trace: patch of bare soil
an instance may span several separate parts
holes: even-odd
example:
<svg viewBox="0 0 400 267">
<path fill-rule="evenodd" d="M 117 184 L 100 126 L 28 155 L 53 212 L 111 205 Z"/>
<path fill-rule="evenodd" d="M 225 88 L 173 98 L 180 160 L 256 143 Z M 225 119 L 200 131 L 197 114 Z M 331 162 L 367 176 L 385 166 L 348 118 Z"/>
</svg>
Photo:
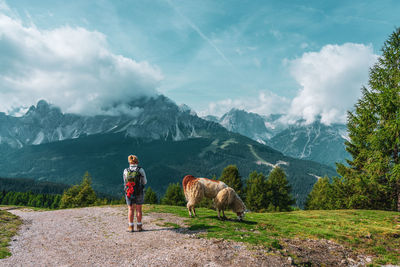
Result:
<svg viewBox="0 0 400 267">
<path fill-rule="evenodd" d="M 50 211 L 33 211 L 16 209 L 9 211 L 23 218 L 23 225 L 18 234 L 11 243 L 11 257 L 0 260 L 0 266 L 290 266 L 291 264 L 286 257 L 275 255 L 269 255 L 262 250 L 250 250 L 245 244 L 220 240 L 210 240 L 199 238 L 196 232 L 188 230 L 184 224 L 183 219 L 169 214 L 146 214 L 143 218 L 144 232 L 127 233 L 127 207 L 92 207 L 87 208 Z"/>
<path fill-rule="evenodd" d="M 329 240 L 315 240 L 309 239 L 305 240 L 295 239 L 284 239 L 282 242 L 284 249 L 284 253 L 287 254 L 294 255 L 294 259 L 292 260 L 296 265 L 303 266 L 365 266 L 373 261 L 371 256 L 359 255 L 354 254 L 351 250 L 346 248 L 341 245 Z"/>
</svg>

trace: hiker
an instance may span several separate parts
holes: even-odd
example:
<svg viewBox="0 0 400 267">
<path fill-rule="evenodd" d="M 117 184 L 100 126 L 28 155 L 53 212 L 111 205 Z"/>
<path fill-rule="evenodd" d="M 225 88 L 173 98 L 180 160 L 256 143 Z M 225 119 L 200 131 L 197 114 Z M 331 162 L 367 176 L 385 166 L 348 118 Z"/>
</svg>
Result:
<svg viewBox="0 0 400 267">
<path fill-rule="evenodd" d="M 129 168 L 126 168 L 123 173 L 123 177 L 125 189 L 125 194 L 126 202 L 128 206 L 128 217 L 129 223 L 128 232 L 134 232 L 134 211 L 136 208 L 137 226 L 137 231 L 142 231 L 143 229 L 141 219 L 142 221 L 142 205 L 144 202 L 144 194 L 143 192 L 144 186 L 147 182 L 146 175 L 144 169 L 138 166 L 139 161 L 135 155 L 128 156 Z"/>
</svg>

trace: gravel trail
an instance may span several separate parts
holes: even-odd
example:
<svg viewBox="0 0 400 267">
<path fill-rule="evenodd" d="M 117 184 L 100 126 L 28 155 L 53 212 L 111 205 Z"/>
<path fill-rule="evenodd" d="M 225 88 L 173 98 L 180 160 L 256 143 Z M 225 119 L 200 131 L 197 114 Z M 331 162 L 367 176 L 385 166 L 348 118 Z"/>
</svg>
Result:
<svg viewBox="0 0 400 267">
<path fill-rule="evenodd" d="M 183 225 L 183 219 L 169 214 L 148 213 L 143 216 L 143 226 L 146 231 L 131 233 L 127 232 L 127 208 L 122 206 L 111 207 L 107 206 L 50 211 L 33 211 L 16 209 L 9 211 L 23 218 L 23 225 L 18 233 L 12 240 L 10 249 L 12 254 L 9 258 L 0 260 L 0 266 L 285 266 L 290 265 L 285 258 L 273 255 L 267 255 L 261 251 L 249 250 L 244 244 L 219 240 L 211 240 L 199 238 L 193 233 L 184 228 L 177 229 L 167 226 L 166 222 Z"/>
</svg>

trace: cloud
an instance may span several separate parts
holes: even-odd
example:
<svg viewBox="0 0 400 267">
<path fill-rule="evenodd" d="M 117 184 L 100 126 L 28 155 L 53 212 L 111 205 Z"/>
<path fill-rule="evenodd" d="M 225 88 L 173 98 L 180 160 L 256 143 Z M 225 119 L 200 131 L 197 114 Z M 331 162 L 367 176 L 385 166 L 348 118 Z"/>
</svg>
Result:
<svg viewBox="0 0 400 267">
<path fill-rule="evenodd" d="M 7 4 L 4 0 L 0 0 L 0 11 L 10 11 L 10 9 Z"/>
<path fill-rule="evenodd" d="M 297 95 L 292 101 L 289 113 L 289 118 L 293 119 L 304 118 L 307 124 L 313 122 L 319 114 L 321 117 L 321 121 L 326 124 L 337 123 L 344 123 L 346 120 L 346 112 L 352 108 L 361 94 L 360 90 L 363 85 L 367 85 L 368 79 L 369 69 L 376 61 L 378 56 L 373 53 L 373 49 L 371 45 L 367 45 L 351 43 L 346 43 L 342 45 L 326 45 L 318 52 L 312 52 L 304 53 L 301 57 L 285 62 L 289 67 L 291 74 L 301 87 Z"/>
<path fill-rule="evenodd" d="M 64 112 L 87 114 L 123 113 L 130 112 L 127 102 L 134 97 L 154 95 L 163 77 L 159 69 L 144 61 L 138 62 L 130 58 L 115 54 L 109 50 L 106 36 L 100 32 L 90 31 L 84 28 L 65 26 L 49 30 L 38 29 L 32 22 L 27 26 L 23 24 L 21 20 L 6 15 L 0 11 L 0 111 L 9 112 L 20 106 L 28 106 L 36 102 L 40 99 L 45 99 L 51 103 L 61 107 Z M 6 9 L 6 5 L 0 0 L 0 8 Z"/>
<path fill-rule="evenodd" d="M 367 85 L 368 81 L 369 68 L 376 62 L 378 56 L 373 53 L 372 45 L 368 45 L 349 43 L 341 45 L 327 45 L 317 52 L 309 52 L 305 53 L 300 57 L 292 60 L 284 59 L 284 64 L 289 70 L 293 77 L 300 86 L 296 96 L 292 100 L 267 91 L 261 91 L 257 97 L 251 97 L 236 99 L 230 98 L 209 104 L 208 109 L 198 113 L 204 115 L 209 114 L 221 116 L 232 108 L 244 109 L 248 111 L 266 115 L 276 113 L 286 114 L 283 120 L 289 123 L 293 123 L 300 119 L 304 119 L 308 123 L 312 123 L 317 117 L 321 117 L 321 122 L 325 124 L 340 123 L 345 123 L 346 119 L 347 111 L 352 109 L 357 100 L 361 94 L 360 90 L 363 85 Z"/>
<path fill-rule="evenodd" d="M 198 113 L 202 116 L 208 115 L 221 116 L 233 108 L 246 110 L 247 111 L 260 114 L 265 115 L 280 113 L 285 113 L 290 105 L 290 100 L 284 97 L 279 96 L 269 91 L 260 91 L 258 97 L 252 97 L 237 99 L 232 99 L 230 98 L 215 102 L 211 102 L 206 110 L 200 112 Z"/>
</svg>

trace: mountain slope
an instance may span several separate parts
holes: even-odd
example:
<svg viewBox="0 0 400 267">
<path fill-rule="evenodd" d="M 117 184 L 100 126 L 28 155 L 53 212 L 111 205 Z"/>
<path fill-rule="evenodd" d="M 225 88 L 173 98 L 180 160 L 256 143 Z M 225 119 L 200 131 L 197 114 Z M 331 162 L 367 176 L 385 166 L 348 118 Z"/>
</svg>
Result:
<svg viewBox="0 0 400 267">
<path fill-rule="evenodd" d="M 139 157 L 140 165 L 144 167 L 148 176 L 149 185 L 160 193 L 164 192 L 169 183 L 180 182 L 184 175 L 191 174 L 197 176 L 212 177 L 215 173 L 218 177 L 225 166 L 236 163 L 243 178 L 247 177 L 249 173 L 255 170 L 268 174 L 274 165 L 279 165 L 284 169 L 293 188 L 293 194 L 297 199 L 298 205 L 302 206 L 306 197 L 316 180 L 315 176 L 332 175 L 336 174 L 333 169 L 321 164 L 287 157 L 273 149 L 237 134 L 227 132 L 224 134 L 216 135 L 212 138 L 196 138 L 179 141 L 167 140 L 149 140 L 127 137 L 123 133 L 111 134 L 101 134 L 33 146 L 27 146 L 0 154 L 0 176 L 13 177 L 26 177 L 70 184 L 79 182 L 85 171 L 89 171 L 93 178 L 93 185 L 96 190 L 106 193 L 116 195 L 122 195 L 122 171 L 127 165 L 127 155 L 134 153 Z"/>
<path fill-rule="evenodd" d="M 85 171 L 89 171 L 93 177 L 93 186 L 98 191 L 116 196 L 122 194 L 122 172 L 127 164 L 127 155 L 136 153 L 149 178 L 149 184 L 159 193 L 164 193 L 169 183 L 180 182 L 184 175 L 189 174 L 208 177 L 219 176 L 225 166 L 236 163 L 244 180 L 254 169 L 267 175 L 274 166 L 280 166 L 284 169 L 293 188 L 293 193 L 297 200 L 298 205 L 302 206 L 306 196 L 315 182 L 316 176 L 335 175 L 335 171 L 327 166 L 309 161 L 304 161 L 288 157 L 273 149 L 239 134 L 230 132 L 219 124 L 201 119 L 185 105 L 179 106 L 164 96 L 136 99 L 130 101 L 129 112 L 119 115 L 86 116 L 62 113 L 58 108 L 50 105 L 44 101 L 39 101 L 36 107 L 32 106 L 24 116 L 18 118 L 1 114 L 0 119 L 0 176 L 30 178 L 67 184 L 79 183 Z M 261 122 L 258 118 L 254 123 Z"/>
<path fill-rule="evenodd" d="M 329 126 L 323 124 L 316 120 L 314 123 L 307 125 L 293 125 L 274 136 L 267 144 L 285 154 L 293 157 L 315 161 L 335 167 L 335 162 L 343 162 L 350 156 L 346 150 L 344 144 L 346 136 L 346 126 L 338 124 Z"/>
<path fill-rule="evenodd" d="M 14 148 L 20 148 L 26 145 L 36 145 L 45 143 L 77 138 L 84 136 L 96 134 L 115 133 L 123 133 L 127 136 L 156 140 L 160 139 L 169 140 L 180 140 L 202 136 L 208 136 L 220 131 L 225 131 L 218 124 L 201 119 L 185 106 L 179 107 L 173 102 L 161 95 L 156 97 L 134 99 L 129 104 L 128 112 L 122 114 L 110 115 L 85 116 L 73 114 L 63 114 L 58 107 L 53 106 L 42 100 L 38 102 L 37 106 L 31 106 L 27 113 L 21 117 L 12 117 L 0 112 L 0 145 L 6 144 Z"/>
<path fill-rule="evenodd" d="M 219 120 L 220 124 L 230 131 L 234 132 L 239 133 L 252 139 L 262 143 L 267 139 L 271 138 L 272 134 L 266 126 L 264 119 L 260 115 L 253 113 L 249 113 L 243 110 L 231 109 L 228 113 L 224 114 Z"/>
<path fill-rule="evenodd" d="M 227 129 L 233 132 L 239 133 L 261 143 L 266 144 L 289 156 L 304 159 L 315 161 L 335 167 L 335 162 L 344 162 L 349 156 L 345 149 L 344 143 L 347 135 L 346 126 L 341 124 L 327 125 L 322 124 L 318 118 L 313 124 L 306 125 L 303 121 L 299 121 L 293 124 L 286 124 L 280 121 L 282 115 L 278 114 L 273 114 L 269 116 L 262 116 L 242 110 L 232 109 L 219 119 L 207 116 L 206 119 L 218 122 Z"/>
</svg>

